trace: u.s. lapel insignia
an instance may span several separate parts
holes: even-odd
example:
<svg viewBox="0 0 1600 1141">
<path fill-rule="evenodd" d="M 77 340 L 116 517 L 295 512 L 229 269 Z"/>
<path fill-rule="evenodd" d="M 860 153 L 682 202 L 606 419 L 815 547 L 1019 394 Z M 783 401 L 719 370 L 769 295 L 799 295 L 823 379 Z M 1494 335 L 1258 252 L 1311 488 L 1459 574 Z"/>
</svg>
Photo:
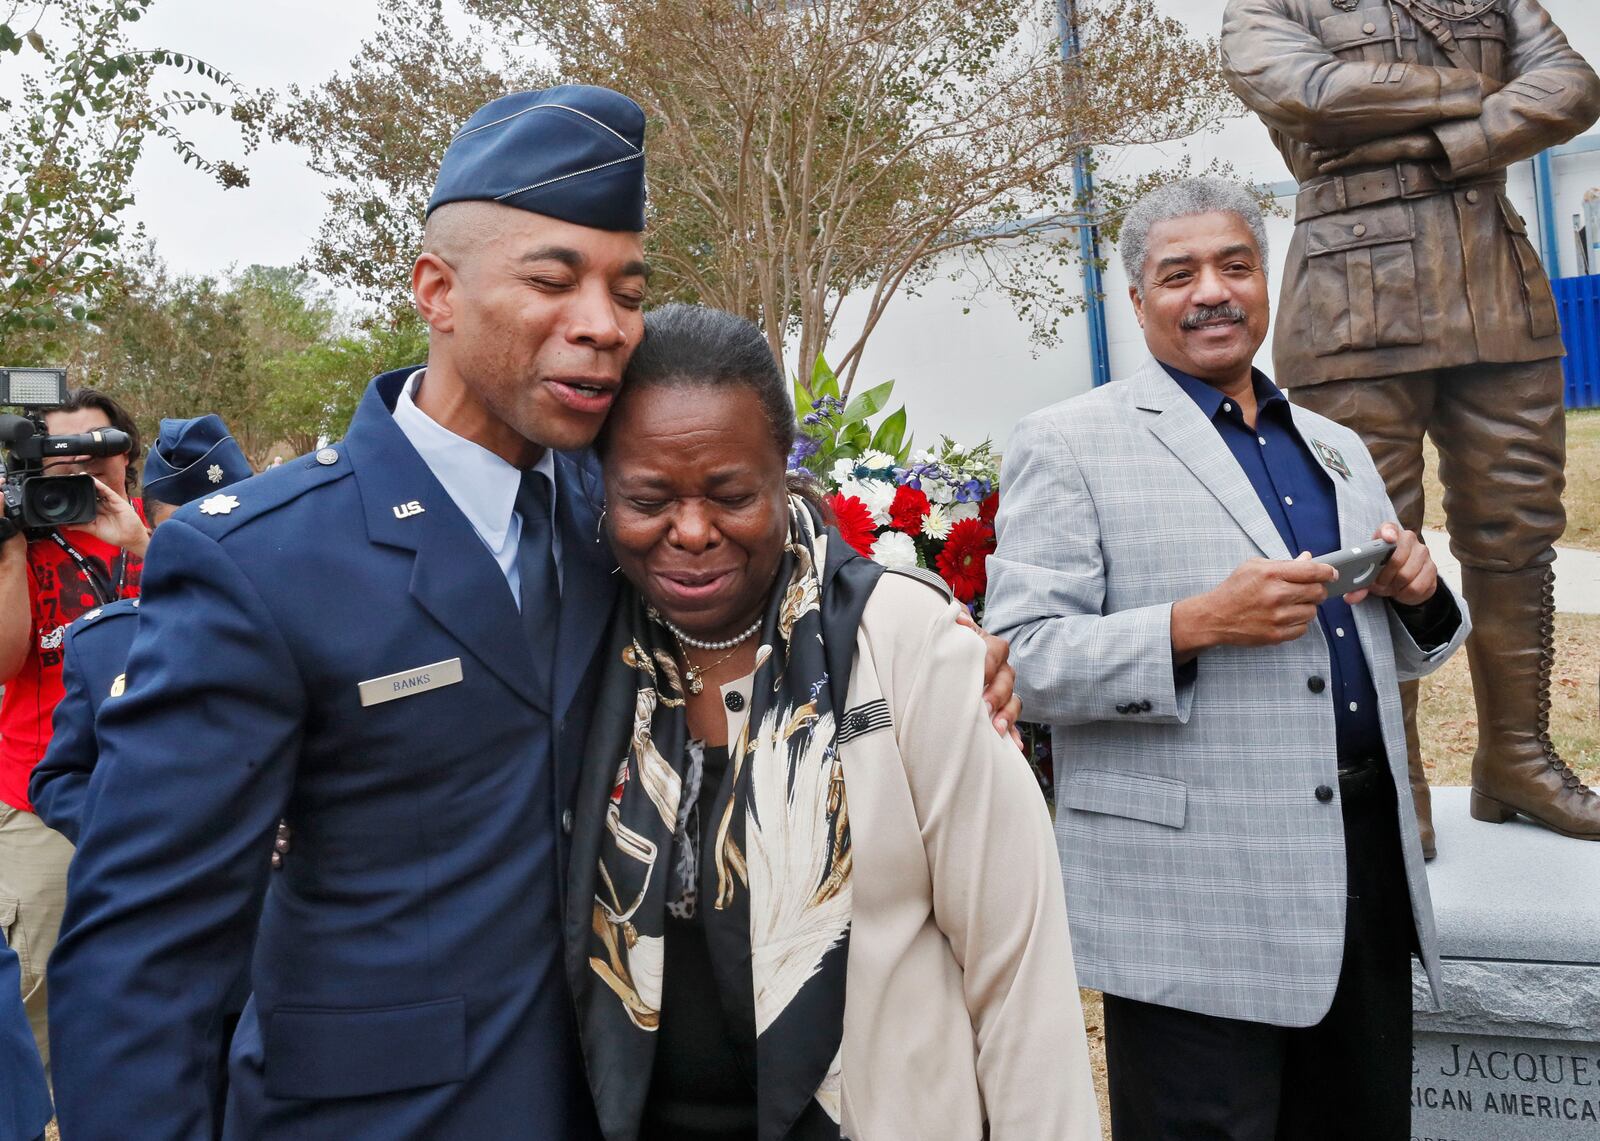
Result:
<svg viewBox="0 0 1600 1141">
<path fill-rule="evenodd" d="M 211 484 L 219 484 L 223 481 L 224 472 L 220 465 L 214 464 L 207 469 L 207 478 Z"/>
<path fill-rule="evenodd" d="M 402 520 L 425 513 L 425 508 L 417 501 L 413 500 L 403 504 L 395 505 L 392 509 L 395 517 Z"/>
<path fill-rule="evenodd" d="M 1339 451 L 1331 446 L 1319 440 L 1312 439 L 1311 443 L 1319 459 L 1326 467 L 1342 476 L 1346 480 L 1351 479 L 1351 470 Z"/>
<path fill-rule="evenodd" d="M 201 502 L 199 509 L 203 514 L 212 515 L 226 515 L 239 506 L 239 500 L 234 495 L 219 493 Z"/>
<path fill-rule="evenodd" d="M 109 694 L 110 697 L 119 697 L 125 692 L 126 674 L 118 674 L 112 683 Z"/>
</svg>

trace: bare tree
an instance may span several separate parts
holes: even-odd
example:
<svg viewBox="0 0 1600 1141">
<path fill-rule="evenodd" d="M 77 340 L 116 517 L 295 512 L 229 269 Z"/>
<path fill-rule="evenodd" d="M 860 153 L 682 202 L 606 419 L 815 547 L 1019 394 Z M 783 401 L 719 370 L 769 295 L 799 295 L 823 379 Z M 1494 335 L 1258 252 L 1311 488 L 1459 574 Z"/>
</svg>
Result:
<svg viewBox="0 0 1600 1141">
<path fill-rule="evenodd" d="M 1000 289 L 1047 344 L 1079 299 L 1053 287 L 1057 269 L 1074 258 L 1063 228 L 1079 220 L 1070 167 L 1078 148 L 1167 141 L 1200 132 L 1237 109 L 1217 73 L 1215 45 L 1155 11 L 1153 0 L 1102 0 L 1082 6 L 1083 55 L 1071 69 L 1059 59 L 1055 3 L 1037 0 L 462 0 L 483 31 L 551 63 L 541 70 L 504 55 L 495 65 L 467 32 L 464 39 L 415 32 L 422 0 L 390 0 L 384 32 L 345 77 L 298 98 L 290 113 L 306 124 L 291 134 L 322 152 L 317 164 L 353 187 L 378 179 L 411 195 L 382 201 L 341 187 L 316 266 L 338 277 L 339 256 L 357 247 L 395 249 L 395 211 L 403 209 L 414 236 L 443 130 L 461 119 L 392 121 L 398 100 L 459 108 L 463 93 L 483 94 L 553 77 L 614 87 L 640 101 L 649 119 L 650 251 L 659 295 L 717 305 L 761 322 L 775 351 L 802 362 L 802 380 L 833 337 L 836 369 L 848 390 L 868 340 L 893 297 L 956 265 L 974 290 Z M 390 178 L 423 138 L 435 143 L 430 162 L 406 167 L 408 181 Z M 866 297 L 860 328 L 835 329 L 844 300 Z M 424 64 L 441 53 L 452 55 L 449 69 Z M 398 263 L 373 274 L 403 281 Z M 374 101 L 355 97 L 357 81 L 373 89 Z"/>
</svg>

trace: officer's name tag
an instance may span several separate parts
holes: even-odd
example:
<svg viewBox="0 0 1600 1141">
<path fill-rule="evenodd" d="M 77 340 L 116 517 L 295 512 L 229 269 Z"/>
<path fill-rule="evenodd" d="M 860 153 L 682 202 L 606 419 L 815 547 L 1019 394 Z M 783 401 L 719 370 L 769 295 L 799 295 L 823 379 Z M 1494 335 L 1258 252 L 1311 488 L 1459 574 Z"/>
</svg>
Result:
<svg viewBox="0 0 1600 1141">
<path fill-rule="evenodd" d="M 361 682 L 358 687 L 362 706 L 367 707 L 406 697 L 432 689 L 459 683 L 463 680 L 461 658 L 453 658 L 448 660 Z"/>
</svg>

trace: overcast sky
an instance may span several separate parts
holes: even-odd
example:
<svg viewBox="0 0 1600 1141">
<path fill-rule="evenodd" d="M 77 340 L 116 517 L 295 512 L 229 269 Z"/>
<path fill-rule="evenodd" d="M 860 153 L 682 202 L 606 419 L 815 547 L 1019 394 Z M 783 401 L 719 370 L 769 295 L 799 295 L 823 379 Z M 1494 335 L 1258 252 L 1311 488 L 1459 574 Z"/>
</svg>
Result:
<svg viewBox="0 0 1600 1141">
<path fill-rule="evenodd" d="M 308 251 L 324 212 L 323 180 L 308 169 L 299 148 L 267 142 L 243 160 L 252 178 L 249 188 L 223 191 L 213 180 L 185 165 L 158 140 L 152 140 L 135 174 L 136 205 L 131 216 L 144 223 L 162 256 L 179 272 L 218 273 L 235 264 L 291 264 Z M 289 84 L 314 85 L 343 68 L 377 26 L 376 0 L 275 0 L 265 3 L 236 0 L 156 0 L 150 15 L 133 29 L 140 46 L 160 46 L 197 56 L 232 74 L 243 88 L 284 90 Z M 238 159 L 241 149 L 234 123 L 206 116 L 189 118 L 184 127 L 200 140 L 204 155 Z"/>
<path fill-rule="evenodd" d="M 154 140 L 136 173 L 134 217 L 144 222 L 164 258 L 179 272 L 220 273 L 232 265 L 293 263 L 307 252 L 324 212 L 323 181 L 308 169 L 298 148 L 267 143 L 245 159 L 252 179 L 248 189 L 225 191 L 181 162 Z M 161 46 L 199 56 L 231 73 L 247 89 L 314 85 L 342 69 L 377 26 L 377 0 L 157 0 L 150 15 L 135 28 L 140 46 Z M 1244 119 L 1219 135 L 1162 151 L 1190 148 L 1202 162 L 1214 153 L 1226 153 L 1241 175 L 1271 182 L 1287 175 L 1259 124 Z M 1600 58 L 1600 16 L 1591 0 L 1544 0 L 1546 8 L 1590 59 Z M 240 149 L 232 123 L 192 117 L 187 124 L 206 154 L 236 158 Z M 1162 7 L 1204 31 L 1218 30 L 1225 0 L 1161 0 Z"/>
</svg>

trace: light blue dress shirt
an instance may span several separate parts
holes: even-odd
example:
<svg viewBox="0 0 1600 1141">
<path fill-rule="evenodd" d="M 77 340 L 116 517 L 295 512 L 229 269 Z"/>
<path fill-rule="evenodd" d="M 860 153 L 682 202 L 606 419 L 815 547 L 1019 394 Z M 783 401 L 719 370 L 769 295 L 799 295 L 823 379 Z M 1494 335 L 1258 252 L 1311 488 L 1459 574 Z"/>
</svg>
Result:
<svg viewBox="0 0 1600 1141">
<path fill-rule="evenodd" d="M 412 396 L 422 381 L 425 370 L 420 369 L 409 378 L 396 401 L 394 421 L 474 529 L 500 567 L 520 610 L 520 576 L 516 565 L 522 525 L 514 506 L 523 472 L 499 456 L 437 423 L 416 405 Z M 552 551 L 556 564 L 558 588 L 561 582 L 561 537 L 555 526 L 555 455 L 547 449 L 533 470 L 549 480 L 552 517 Z"/>
</svg>

